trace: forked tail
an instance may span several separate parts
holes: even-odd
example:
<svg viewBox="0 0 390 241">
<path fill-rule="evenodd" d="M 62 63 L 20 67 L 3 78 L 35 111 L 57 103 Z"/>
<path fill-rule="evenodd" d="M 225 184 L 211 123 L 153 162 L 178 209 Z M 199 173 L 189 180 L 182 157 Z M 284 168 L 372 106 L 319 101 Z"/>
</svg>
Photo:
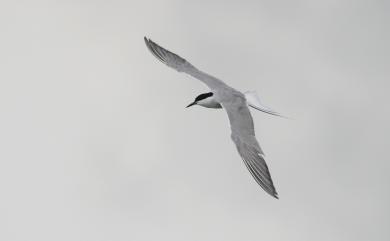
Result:
<svg viewBox="0 0 390 241">
<path fill-rule="evenodd" d="M 247 102 L 249 106 L 255 109 L 263 112 L 268 114 L 275 115 L 273 116 L 286 117 L 279 113 L 262 104 L 262 103 L 256 91 L 246 91 L 248 92 L 244 92 Z"/>
</svg>

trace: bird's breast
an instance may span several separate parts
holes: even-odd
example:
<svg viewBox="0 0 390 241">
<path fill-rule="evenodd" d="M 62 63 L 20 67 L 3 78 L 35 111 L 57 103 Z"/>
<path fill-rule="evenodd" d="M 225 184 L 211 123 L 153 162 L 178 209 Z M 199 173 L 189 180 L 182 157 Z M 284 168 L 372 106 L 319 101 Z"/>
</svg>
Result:
<svg viewBox="0 0 390 241">
<path fill-rule="evenodd" d="M 212 97 L 209 97 L 209 98 L 199 101 L 197 104 L 204 107 L 209 108 L 214 108 L 219 109 L 217 108 L 222 108 L 221 104 Z"/>
</svg>

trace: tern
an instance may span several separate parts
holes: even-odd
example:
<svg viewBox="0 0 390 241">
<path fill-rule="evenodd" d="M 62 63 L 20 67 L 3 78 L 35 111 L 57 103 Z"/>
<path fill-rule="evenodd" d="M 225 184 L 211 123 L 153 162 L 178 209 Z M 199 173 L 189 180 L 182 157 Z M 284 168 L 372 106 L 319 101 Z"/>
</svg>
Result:
<svg viewBox="0 0 390 241">
<path fill-rule="evenodd" d="M 243 160 L 247 168 L 255 180 L 267 193 L 276 198 L 279 198 L 275 188 L 267 165 L 264 158 L 264 154 L 255 136 L 254 123 L 250 112 L 249 107 L 272 115 L 281 116 L 280 114 L 262 105 L 255 91 L 252 91 L 243 93 L 229 86 L 222 81 L 206 73 L 199 70 L 186 60 L 174 53 L 160 46 L 148 38 L 144 37 L 146 45 L 152 54 L 159 60 L 168 66 L 180 72 L 184 72 L 201 81 L 209 87 L 210 92 L 201 94 L 190 104 L 186 107 L 197 105 L 209 108 L 223 108 L 227 113 L 230 122 L 231 134 L 231 138 L 235 144 L 238 152 Z"/>
</svg>

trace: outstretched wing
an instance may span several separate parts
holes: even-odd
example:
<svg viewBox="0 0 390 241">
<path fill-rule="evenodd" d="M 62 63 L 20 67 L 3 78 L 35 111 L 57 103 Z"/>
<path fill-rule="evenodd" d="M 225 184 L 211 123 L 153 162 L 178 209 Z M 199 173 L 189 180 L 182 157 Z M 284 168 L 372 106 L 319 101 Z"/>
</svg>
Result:
<svg viewBox="0 0 390 241">
<path fill-rule="evenodd" d="M 231 137 L 236 146 L 239 153 L 251 174 L 259 185 L 268 193 L 273 197 L 278 198 L 278 195 L 275 189 L 269 170 L 265 161 L 263 153 L 257 141 L 255 136 L 253 120 L 252 118 L 244 96 L 234 95 L 234 100 L 228 103 L 222 104 L 228 115 L 232 132 Z"/>
<path fill-rule="evenodd" d="M 262 151 L 255 137 L 253 121 L 246 102 L 244 95 L 235 91 L 220 80 L 199 70 L 183 58 L 163 48 L 151 40 L 144 37 L 146 45 L 155 57 L 168 66 L 180 72 L 186 73 L 200 80 L 213 90 L 217 90 L 228 87 L 230 95 L 226 103 L 222 97 L 222 104 L 228 114 L 232 132 L 231 137 L 237 147 L 237 149 L 248 169 L 259 185 L 268 193 L 278 199 L 277 193 L 275 189 L 267 166 L 264 159 Z"/>
<path fill-rule="evenodd" d="M 162 62 L 168 66 L 178 71 L 179 72 L 183 72 L 188 74 L 200 80 L 204 83 L 211 89 L 218 89 L 222 87 L 227 86 L 225 83 L 218 79 L 199 70 L 187 61 L 181 57 L 165 49 L 157 44 L 151 40 L 144 37 L 146 45 L 153 55 Z"/>
</svg>

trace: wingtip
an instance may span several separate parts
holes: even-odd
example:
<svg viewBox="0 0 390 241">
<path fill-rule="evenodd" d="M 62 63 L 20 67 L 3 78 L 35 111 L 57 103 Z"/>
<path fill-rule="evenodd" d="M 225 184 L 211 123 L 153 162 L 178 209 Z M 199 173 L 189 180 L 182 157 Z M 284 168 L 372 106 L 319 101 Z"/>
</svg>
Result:
<svg viewBox="0 0 390 241">
<path fill-rule="evenodd" d="M 275 189 L 273 190 L 265 190 L 268 194 L 276 199 L 279 199 L 279 196 Z"/>
<path fill-rule="evenodd" d="M 158 48 L 161 48 L 149 38 L 149 39 L 144 36 L 144 40 L 147 47 L 152 54 L 159 60 L 165 64 L 166 64 L 166 62 L 164 58 L 159 51 L 155 50 Z"/>
<path fill-rule="evenodd" d="M 155 44 L 157 43 L 154 42 L 149 38 L 145 36 L 144 35 L 144 40 L 148 45 Z"/>
<path fill-rule="evenodd" d="M 152 45 L 150 44 L 154 43 L 151 39 L 145 36 L 144 35 L 144 40 L 147 45 Z"/>
</svg>

